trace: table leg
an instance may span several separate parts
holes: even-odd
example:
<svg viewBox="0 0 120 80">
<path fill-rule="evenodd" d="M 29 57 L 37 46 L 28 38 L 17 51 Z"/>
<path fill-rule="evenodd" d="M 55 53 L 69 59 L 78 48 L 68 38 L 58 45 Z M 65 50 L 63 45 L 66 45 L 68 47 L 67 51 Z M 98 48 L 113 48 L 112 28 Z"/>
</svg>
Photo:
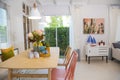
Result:
<svg viewBox="0 0 120 80">
<path fill-rule="evenodd" d="M 106 63 L 108 63 L 108 56 L 106 56 Z"/>
<path fill-rule="evenodd" d="M 48 72 L 48 80 L 51 80 L 51 69 L 49 67 Z"/>
<path fill-rule="evenodd" d="M 87 54 L 86 56 L 86 62 L 87 60 Z"/>
<path fill-rule="evenodd" d="M 104 60 L 104 57 L 102 55 L 102 60 Z"/>
<path fill-rule="evenodd" d="M 8 80 L 12 80 L 12 69 L 8 69 Z"/>
</svg>

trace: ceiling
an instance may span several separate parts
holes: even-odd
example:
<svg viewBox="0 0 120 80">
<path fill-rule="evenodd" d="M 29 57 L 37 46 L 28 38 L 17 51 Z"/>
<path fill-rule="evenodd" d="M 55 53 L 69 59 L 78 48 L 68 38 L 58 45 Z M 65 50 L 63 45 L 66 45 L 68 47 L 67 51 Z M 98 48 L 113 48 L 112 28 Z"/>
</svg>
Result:
<svg viewBox="0 0 120 80">
<path fill-rule="evenodd" d="M 37 2 L 37 5 L 42 14 L 47 15 L 56 15 L 67 14 L 65 15 L 70 14 L 70 6 L 72 6 L 76 7 L 76 8 L 80 6 L 91 5 L 106 5 L 115 6 L 119 6 L 120 9 L 120 0 L 23 0 L 24 2 L 28 4 L 28 5 L 32 7 L 34 2 Z M 1 1 L 12 2 L 12 0 L 11 0 L 3 0 Z"/>
<path fill-rule="evenodd" d="M 41 3 L 41 5 L 48 5 L 46 6 L 51 5 L 69 5 L 67 6 L 72 5 L 87 5 L 92 4 L 93 6 L 93 4 L 97 5 L 101 5 L 112 4 L 120 4 L 120 0 L 38 0 L 36 1 Z"/>
<path fill-rule="evenodd" d="M 120 0 L 25 0 L 30 4 L 36 1 L 37 3 L 43 6 L 60 6 L 58 5 L 63 6 L 77 5 L 83 6 L 84 5 L 119 5 L 120 7 Z"/>
<path fill-rule="evenodd" d="M 83 6 L 83 5 L 115 5 L 115 6 L 117 5 L 120 6 L 120 0 L 22 0 L 28 3 L 27 4 L 29 4 L 31 7 L 34 2 L 37 2 L 39 5 L 41 5 L 41 6 L 70 6 L 70 5 L 80 5 L 80 6 Z M 12 0 L 0 0 L 0 1 L 9 2 L 12 1 Z M 13 0 L 14 1 L 14 0 Z"/>
<path fill-rule="evenodd" d="M 70 6 L 75 6 L 76 7 L 88 5 L 110 5 L 114 6 L 112 5 L 116 6 L 120 6 L 120 0 L 27 0 L 31 3 L 35 1 L 36 1 L 41 8 L 40 11 L 41 9 L 41 13 L 42 11 L 44 15 L 48 15 L 49 12 L 49 15 L 58 15 L 65 14 L 67 14 L 65 15 L 70 14 Z M 55 13 L 52 13 L 53 12 Z"/>
</svg>

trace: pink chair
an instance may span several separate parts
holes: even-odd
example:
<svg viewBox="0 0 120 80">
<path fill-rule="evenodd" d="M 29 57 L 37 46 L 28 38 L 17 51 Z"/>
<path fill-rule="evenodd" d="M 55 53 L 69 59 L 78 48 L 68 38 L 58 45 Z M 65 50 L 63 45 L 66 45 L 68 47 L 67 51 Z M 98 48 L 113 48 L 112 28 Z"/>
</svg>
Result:
<svg viewBox="0 0 120 80">
<path fill-rule="evenodd" d="M 74 80 L 74 74 L 77 61 L 78 55 L 76 51 L 73 51 L 71 55 L 70 59 L 66 68 L 65 69 L 61 68 L 60 70 L 60 68 L 56 68 L 52 69 L 51 76 L 51 80 Z"/>
</svg>

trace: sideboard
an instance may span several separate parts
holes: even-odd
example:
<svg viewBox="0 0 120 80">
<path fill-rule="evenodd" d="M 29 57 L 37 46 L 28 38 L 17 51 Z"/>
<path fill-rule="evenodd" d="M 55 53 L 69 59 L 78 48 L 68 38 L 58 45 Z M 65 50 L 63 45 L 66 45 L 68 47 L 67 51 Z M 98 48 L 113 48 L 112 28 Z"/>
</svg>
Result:
<svg viewBox="0 0 120 80">
<path fill-rule="evenodd" d="M 86 45 L 85 48 L 86 53 L 85 51 L 86 58 L 86 62 L 87 60 L 89 65 L 90 63 L 90 58 L 93 57 L 102 57 L 102 60 L 105 56 L 106 58 L 106 64 L 108 61 L 108 57 L 109 51 L 109 47 L 105 45 L 103 46 L 95 45 L 97 46 Z"/>
</svg>

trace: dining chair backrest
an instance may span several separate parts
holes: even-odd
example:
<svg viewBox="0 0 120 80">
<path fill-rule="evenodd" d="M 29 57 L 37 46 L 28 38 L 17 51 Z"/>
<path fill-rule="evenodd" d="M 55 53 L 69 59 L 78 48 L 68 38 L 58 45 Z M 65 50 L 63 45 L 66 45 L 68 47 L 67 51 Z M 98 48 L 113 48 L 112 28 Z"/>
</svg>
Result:
<svg viewBox="0 0 120 80">
<path fill-rule="evenodd" d="M 74 78 L 74 74 L 77 61 L 78 57 L 78 53 L 75 51 L 73 51 L 71 55 L 70 59 L 66 68 L 67 72 L 67 75 L 65 80 L 73 80 Z"/>
<path fill-rule="evenodd" d="M 62 69 L 64 68 L 53 68 L 51 72 L 51 80 L 74 80 L 74 74 L 77 61 L 78 55 L 76 52 L 77 51 L 73 51 L 71 55 L 67 65 L 66 68 Z"/>
<path fill-rule="evenodd" d="M 69 46 L 68 45 L 65 51 L 64 55 L 65 57 L 68 51 L 70 47 L 71 48 L 70 46 Z"/>
<path fill-rule="evenodd" d="M 72 50 L 70 46 L 69 45 L 66 49 L 64 56 L 66 56 L 64 58 L 60 58 L 59 61 L 58 65 L 61 66 L 65 66 L 66 67 L 71 56 L 71 50 Z"/>
<path fill-rule="evenodd" d="M 63 63 L 63 64 L 67 64 L 70 58 L 71 54 L 71 48 L 72 47 L 68 46 L 65 53 L 65 59 Z"/>
</svg>

